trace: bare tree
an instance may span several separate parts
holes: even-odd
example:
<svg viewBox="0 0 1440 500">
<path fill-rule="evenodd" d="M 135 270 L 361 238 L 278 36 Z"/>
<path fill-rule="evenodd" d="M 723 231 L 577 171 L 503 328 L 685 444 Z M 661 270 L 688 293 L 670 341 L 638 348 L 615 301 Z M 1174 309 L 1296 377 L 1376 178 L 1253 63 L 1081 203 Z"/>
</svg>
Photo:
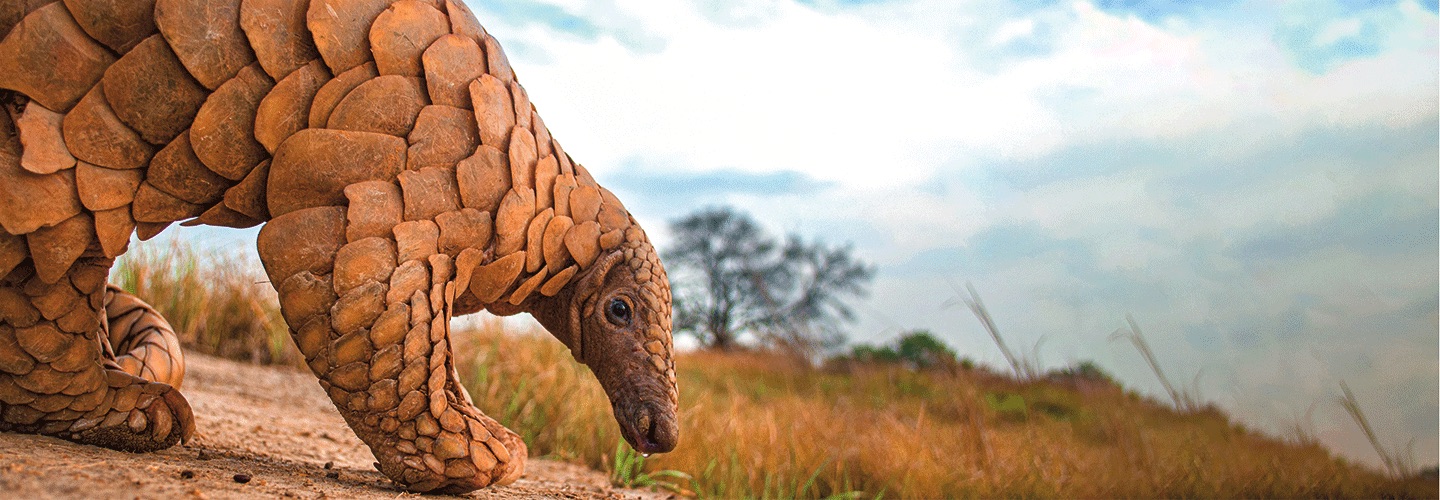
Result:
<svg viewBox="0 0 1440 500">
<path fill-rule="evenodd" d="M 815 348 L 838 344 L 843 338 L 839 331 L 840 323 L 853 320 L 855 314 L 845 301 L 865 295 L 874 270 L 856 257 L 850 246 L 830 247 L 821 242 L 808 242 L 792 234 L 781 246 L 748 215 L 728 207 L 706 209 L 670 223 L 676 242 L 664 253 L 672 272 L 673 290 L 676 297 L 676 330 L 693 334 L 707 346 L 723 349 L 734 348 L 742 331 L 752 333 L 767 343 L 812 354 Z"/>
<path fill-rule="evenodd" d="M 664 254 L 674 276 L 672 291 L 675 295 L 676 329 L 691 333 L 707 346 L 723 349 L 735 347 L 739 333 L 762 320 L 764 308 L 759 302 L 753 277 L 774 275 L 773 263 L 768 262 L 776 248 L 775 244 L 750 217 L 728 208 L 710 208 L 671 222 L 671 230 L 677 240 Z"/>
<path fill-rule="evenodd" d="M 766 327 L 762 335 L 770 342 L 807 357 L 815 354 L 817 349 L 835 347 L 844 342 L 844 335 L 839 330 L 840 324 L 855 320 L 854 310 L 847 304 L 847 299 L 865 296 L 874 273 L 873 268 L 855 257 L 851 246 L 829 247 L 821 241 L 807 242 L 792 233 L 779 255 L 780 263 L 770 280 L 756 279 L 756 284 L 774 282 L 771 288 L 760 290 L 772 315 L 762 324 Z"/>
</svg>

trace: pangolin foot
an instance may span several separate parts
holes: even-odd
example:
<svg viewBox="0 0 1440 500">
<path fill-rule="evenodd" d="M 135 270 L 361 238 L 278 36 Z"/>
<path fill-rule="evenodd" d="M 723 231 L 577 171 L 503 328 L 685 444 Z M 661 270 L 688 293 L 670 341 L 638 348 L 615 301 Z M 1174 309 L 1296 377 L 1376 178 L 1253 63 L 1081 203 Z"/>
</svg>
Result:
<svg viewBox="0 0 1440 500">
<path fill-rule="evenodd" d="M 110 402 L 109 411 L 99 415 L 78 420 L 63 437 L 77 442 L 130 452 L 147 452 L 165 449 L 183 441 L 188 442 L 194 434 L 195 425 L 192 411 L 188 402 L 179 391 L 167 384 L 147 381 L 116 370 L 110 370 L 108 374 L 112 384 L 123 384 L 118 387 L 111 386 L 111 394 L 106 396 L 106 401 Z"/>
</svg>

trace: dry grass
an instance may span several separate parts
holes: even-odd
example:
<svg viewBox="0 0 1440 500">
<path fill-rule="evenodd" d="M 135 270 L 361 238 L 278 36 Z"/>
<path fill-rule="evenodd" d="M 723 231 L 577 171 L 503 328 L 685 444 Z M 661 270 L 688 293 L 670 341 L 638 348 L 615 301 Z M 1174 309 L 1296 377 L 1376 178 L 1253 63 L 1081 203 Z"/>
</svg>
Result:
<svg viewBox="0 0 1440 500">
<path fill-rule="evenodd" d="M 797 364 L 787 357 L 756 353 L 697 352 L 682 355 L 677 361 L 681 398 L 682 441 L 676 452 L 650 457 L 649 468 L 682 470 L 695 478 L 689 488 L 706 497 L 825 497 L 844 493 L 903 498 L 983 497 L 1435 497 L 1435 483 L 1402 483 L 1334 458 L 1320 445 L 1298 446 L 1242 429 L 1213 407 L 1185 413 L 1102 382 L 1075 380 L 1019 382 L 981 370 L 927 373 L 894 366 L 863 366 L 829 372 Z M 607 401 L 585 367 L 573 362 L 563 346 L 543 334 L 513 335 L 494 324 L 463 334 L 462 373 L 482 409 L 523 434 L 533 452 L 608 469 L 618 435 Z"/>
<path fill-rule="evenodd" d="M 304 362 L 289 337 L 288 329 L 280 314 L 274 290 L 267 282 L 260 264 L 238 252 L 201 253 L 179 240 L 172 240 L 168 246 L 136 245 L 117 261 L 111 272 L 111 282 L 148 302 L 169 320 L 178 333 L 184 348 L 237 360 L 266 364 L 289 364 L 298 366 Z"/>
</svg>

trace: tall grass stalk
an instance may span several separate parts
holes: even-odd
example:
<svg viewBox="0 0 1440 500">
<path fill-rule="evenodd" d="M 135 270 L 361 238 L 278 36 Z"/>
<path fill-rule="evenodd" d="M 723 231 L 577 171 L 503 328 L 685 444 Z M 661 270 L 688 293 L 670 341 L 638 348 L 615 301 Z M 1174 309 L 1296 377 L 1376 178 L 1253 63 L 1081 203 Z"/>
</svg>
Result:
<svg viewBox="0 0 1440 500">
<path fill-rule="evenodd" d="M 1342 395 L 1338 401 L 1365 435 L 1367 439 L 1380 457 L 1388 473 L 1395 479 L 1403 479 L 1410 475 L 1415 469 L 1411 452 L 1402 454 L 1395 450 L 1391 450 L 1382 445 L 1353 393 L 1345 382 L 1341 380 Z"/>
<path fill-rule="evenodd" d="M 1171 398 L 1177 410 L 1193 412 L 1200 410 L 1202 406 L 1198 396 L 1198 373 L 1191 389 L 1187 390 L 1177 390 L 1160 367 L 1141 330 L 1132 315 L 1126 314 L 1129 331 L 1123 328 L 1118 330 L 1111 336 L 1111 340 L 1123 338 L 1129 340 L 1136 348 L 1155 374 Z"/>
<path fill-rule="evenodd" d="M 1038 354 L 1039 345 L 1043 339 L 1037 341 L 1029 356 L 1022 358 L 1017 356 L 1011 351 L 1001 335 L 995 322 L 989 313 L 973 284 L 966 282 L 967 295 L 963 295 L 952 283 L 951 287 L 955 290 L 956 298 L 963 302 L 976 317 L 1007 360 L 1017 378 L 1028 380 L 1034 380 L 1041 376 Z M 955 298 L 944 304 L 948 306 L 955 304 Z"/>
</svg>

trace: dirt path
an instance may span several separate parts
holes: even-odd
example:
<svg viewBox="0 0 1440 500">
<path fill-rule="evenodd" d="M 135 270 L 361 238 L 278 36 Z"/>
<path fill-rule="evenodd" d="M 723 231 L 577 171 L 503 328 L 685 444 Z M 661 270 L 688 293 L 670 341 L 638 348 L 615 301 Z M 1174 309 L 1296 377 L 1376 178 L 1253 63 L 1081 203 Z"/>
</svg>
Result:
<svg viewBox="0 0 1440 500">
<path fill-rule="evenodd" d="M 374 469 L 372 455 L 348 428 L 312 376 L 299 370 L 248 365 L 206 356 L 187 354 L 188 373 L 182 391 L 192 404 L 197 420 L 196 438 L 188 445 L 150 454 L 130 454 L 43 437 L 0 433 L 0 498 L 228 498 L 254 497 L 279 498 L 372 498 L 421 497 L 401 491 Z M 490 499 L 533 498 L 665 498 L 653 492 L 610 488 L 604 474 L 567 463 L 530 459 L 524 477 L 511 486 L 472 493 L 467 497 Z"/>
</svg>

